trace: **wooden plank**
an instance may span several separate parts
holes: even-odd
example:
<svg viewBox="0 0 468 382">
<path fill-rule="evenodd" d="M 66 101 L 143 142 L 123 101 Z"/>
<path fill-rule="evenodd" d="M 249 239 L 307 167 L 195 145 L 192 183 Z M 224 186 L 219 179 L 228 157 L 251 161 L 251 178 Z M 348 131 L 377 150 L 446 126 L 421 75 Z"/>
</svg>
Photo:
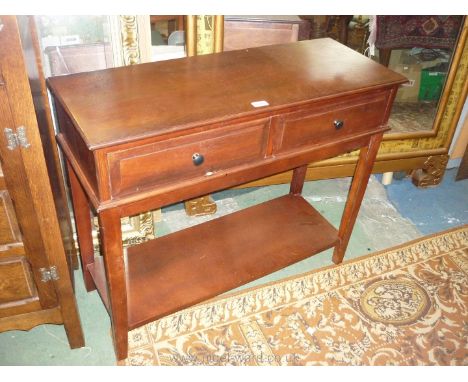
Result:
<svg viewBox="0 0 468 382">
<path fill-rule="evenodd" d="M 46 323 L 53 324 L 62 324 L 63 320 L 61 311 L 59 307 L 48 309 L 24 313 L 9 317 L 0 317 L 0 332 L 12 330 L 29 330 L 34 327 L 38 325 Z"/>
<path fill-rule="evenodd" d="M 71 189 L 71 196 L 75 217 L 75 223 L 79 247 L 83 273 L 84 284 L 88 292 L 96 289 L 91 276 L 88 272 L 87 265 L 94 262 L 94 248 L 92 234 L 92 217 L 90 207 L 84 191 L 69 161 L 66 160 Z"/>
<path fill-rule="evenodd" d="M 335 247 L 333 257 L 333 262 L 337 264 L 341 263 L 345 254 L 346 249 L 361 205 L 379 146 L 382 138 L 382 134 L 372 137 L 368 146 L 361 149 L 359 158 L 350 188 L 342 217 L 338 235 L 340 239 L 339 244 Z"/>
<path fill-rule="evenodd" d="M 51 186 L 58 219 L 71 276 L 72 284 L 74 284 L 74 277 L 73 270 L 78 268 L 78 260 L 73 237 L 73 233 L 68 206 L 67 195 L 57 146 L 55 138 L 55 132 L 45 80 L 44 69 L 42 58 L 42 52 L 36 27 L 35 16 L 17 16 L 25 66 L 27 72 L 32 94 L 34 107 L 43 148 L 44 155 Z"/>
<path fill-rule="evenodd" d="M 102 256 L 100 256 L 95 258 L 94 262 L 87 265 L 88 271 L 92 278 L 98 292 L 109 314 L 111 314 L 107 289 L 104 261 Z"/>
<path fill-rule="evenodd" d="M 337 230 L 300 196 L 287 195 L 231 214 L 127 249 L 127 289 L 130 330 L 146 323 L 220 294 L 320 252 L 335 245 L 338 239 Z M 96 261 L 90 270 L 104 301 L 108 300 L 106 291 L 99 289 L 105 285 L 103 261 Z"/>
<path fill-rule="evenodd" d="M 128 318 L 127 297 L 125 275 L 125 268 L 122 243 L 121 221 L 118 208 L 99 212 L 98 216 L 101 242 L 104 258 L 105 272 L 107 276 L 107 284 L 108 298 L 111 315 L 114 345 L 116 350 L 116 356 L 118 360 L 126 358 L 128 349 Z"/>
</svg>

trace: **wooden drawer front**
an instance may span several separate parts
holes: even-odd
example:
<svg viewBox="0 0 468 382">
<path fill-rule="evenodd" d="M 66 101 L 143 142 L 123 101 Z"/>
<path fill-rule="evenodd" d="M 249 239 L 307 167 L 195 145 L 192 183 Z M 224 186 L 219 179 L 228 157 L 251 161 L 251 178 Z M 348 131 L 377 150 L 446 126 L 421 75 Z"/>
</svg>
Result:
<svg viewBox="0 0 468 382">
<path fill-rule="evenodd" d="M 33 282 L 30 268 L 28 263 L 24 257 L 15 257 L 11 258 L 0 258 L 0 308 L 2 308 L 5 304 L 28 299 L 37 296 L 36 289 Z"/>
<path fill-rule="evenodd" d="M 356 100 L 352 103 L 346 102 L 329 107 L 325 110 L 303 111 L 295 112 L 280 118 L 276 131 L 276 138 L 273 147 L 273 152 L 278 153 L 288 151 L 298 147 L 312 145 L 326 141 L 332 141 L 335 139 L 341 139 L 345 136 L 360 133 L 378 127 L 383 121 L 385 110 L 387 103 L 387 93 L 381 93 L 373 99 L 368 98 L 364 99 Z M 335 126 L 335 121 L 343 121 L 343 126 L 338 129 Z"/>
<path fill-rule="evenodd" d="M 265 119 L 260 121 L 222 129 L 185 136 L 109 154 L 108 158 L 111 181 L 111 192 L 113 196 L 135 192 L 149 187 L 171 183 L 197 177 L 208 176 L 213 173 L 246 163 L 259 160 L 265 157 L 267 144 L 269 119 Z M 203 163 L 197 166 L 193 162 L 192 156 L 196 153 L 201 154 L 204 158 Z"/>
<path fill-rule="evenodd" d="M 21 240 L 21 237 L 16 219 L 16 216 L 7 190 L 0 190 L 0 245 L 4 245 L 22 241 Z"/>
</svg>

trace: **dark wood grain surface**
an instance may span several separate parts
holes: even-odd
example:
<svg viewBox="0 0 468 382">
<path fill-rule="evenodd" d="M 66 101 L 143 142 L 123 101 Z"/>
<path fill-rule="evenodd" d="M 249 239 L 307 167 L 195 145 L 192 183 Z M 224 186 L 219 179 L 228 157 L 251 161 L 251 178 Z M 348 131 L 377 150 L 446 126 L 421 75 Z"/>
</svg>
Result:
<svg viewBox="0 0 468 382">
<path fill-rule="evenodd" d="M 333 246 L 338 242 L 337 230 L 332 226 L 306 201 L 301 196 L 287 195 L 225 216 L 209 222 L 176 232 L 128 249 L 126 277 L 127 279 L 129 328 L 134 328 L 153 320 L 212 297 L 303 259 Z M 108 304 L 109 300 L 104 284 L 101 280 L 105 278 L 104 264 L 97 260 L 90 268 L 104 301 Z"/>
<path fill-rule="evenodd" d="M 392 71 L 335 41 L 327 38 L 294 43 L 262 47 L 132 66 L 50 78 L 48 86 L 65 107 L 89 148 L 95 148 L 165 133 L 198 124 L 224 120 L 237 116 L 248 115 L 331 96 L 341 95 L 392 84 L 405 82 L 406 78 Z M 270 106 L 255 109 L 250 102 L 266 100 Z"/>
<path fill-rule="evenodd" d="M 17 18 L 25 64 L 32 95 L 36 117 L 40 134 L 49 177 L 51 185 L 63 241 L 69 265 L 72 282 L 74 282 L 74 269 L 78 268 L 78 260 L 74 242 L 72 225 L 68 209 L 68 204 L 63 175 L 57 146 L 55 138 L 55 133 L 52 115 L 47 90 L 41 49 L 34 16 L 18 16 Z"/>
</svg>

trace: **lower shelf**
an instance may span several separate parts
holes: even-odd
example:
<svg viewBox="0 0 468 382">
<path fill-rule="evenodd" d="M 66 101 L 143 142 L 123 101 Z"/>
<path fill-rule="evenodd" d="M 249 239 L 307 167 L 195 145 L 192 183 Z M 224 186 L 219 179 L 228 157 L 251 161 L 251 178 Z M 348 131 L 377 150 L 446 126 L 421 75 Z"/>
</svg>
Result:
<svg viewBox="0 0 468 382">
<path fill-rule="evenodd" d="M 300 196 L 287 195 L 184 230 L 173 233 L 127 249 L 126 270 L 129 330 L 146 323 L 211 298 L 334 246 L 338 243 L 337 230 Z M 108 299 L 102 258 L 98 258 L 89 268 L 104 302 L 107 304 Z"/>
</svg>

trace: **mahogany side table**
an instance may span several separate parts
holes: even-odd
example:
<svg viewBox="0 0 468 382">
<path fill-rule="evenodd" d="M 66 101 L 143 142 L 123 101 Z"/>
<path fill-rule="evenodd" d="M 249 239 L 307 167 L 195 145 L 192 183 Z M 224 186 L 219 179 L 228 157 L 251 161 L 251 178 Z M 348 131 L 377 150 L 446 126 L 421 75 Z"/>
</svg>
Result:
<svg viewBox="0 0 468 382">
<path fill-rule="evenodd" d="M 279 45 L 255 48 L 50 78 L 47 83 L 54 98 L 60 129 L 57 138 L 67 162 L 85 282 L 88 290 L 97 288 L 111 316 L 117 359 L 127 357 L 129 330 L 222 293 L 334 246 L 333 262 L 338 263 L 342 261 L 358 212 L 398 86 L 407 79 L 329 38 Z M 120 218 L 203 195 L 285 171 L 295 169 L 289 194 L 215 220 L 123 249 Z M 307 164 L 358 149 L 360 154 L 340 226 L 338 231 L 301 197 Z M 94 256 L 91 233 L 91 209 L 99 218 L 102 256 Z"/>
</svg>

